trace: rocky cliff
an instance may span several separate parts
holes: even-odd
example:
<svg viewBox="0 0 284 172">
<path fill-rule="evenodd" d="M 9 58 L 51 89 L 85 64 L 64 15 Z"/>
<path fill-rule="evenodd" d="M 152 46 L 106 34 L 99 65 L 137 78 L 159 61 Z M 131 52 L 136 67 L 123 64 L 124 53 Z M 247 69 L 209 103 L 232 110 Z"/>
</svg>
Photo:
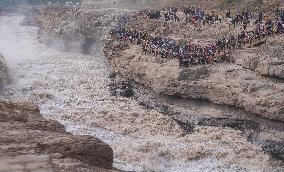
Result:
<svg viewBox="0 0 284 172">
<path fill-rule="evenodd" d="M 201 100 L 208 100 L 217 104 L 224 104 L 242 108 L 251 113 L 259 115 L 266 118 L 284 121 L 284 86 L 282 80 L 276 80 L 273 78 L 283 78 L 282 60 L 282 56 L 277 58 L 267 51 L 261 51 L 269 57 L 266 57 L 246 52 L 245 54 L 236 53 L 231 57 L 236 59 L 237 63 L 227 63 L 203 66 L 196 66 L 184 69 L 180 68 L 177 60 L 163 60 L 148 56 L 142 56 L 140 47 L 134 46 L 129 49 L 122 51 L 119 57 L 115 57 L 110 60 L 111 64 L 116 71 L 124 76 L 161 94 L 179 96 L 185 98 L 191 98 Z M 245 65 L 248 60 L 248 56 L 255 56 L 256 62 L 256 67 Z M 284 42 L 283 35 L 276 40 Z M 107 51 L 107 53 L 110 58 L 113 49 Z M 257 48 L 253 53 L 260 52 Z"/>
<path fill-rule="evenodd" d="M 114 69 L 118 73 L 127 78 L 157 93 L 165 95 L 209 101 L 216 104 L 233 106 L 244 109 L 251 114 L 255 114 L 265 118 L 284 121 L 283 76 L 283 59 L 284 35 L 276 35 L 268 38 L 264 45 L 253 48 L 243 48 L 240 50 L 231 51 L 228 60 L 231 63 L 220 63 L 209 65 L 192 66 L 188 68 L 180 68 L 179 63 L 177 59 L 164 59 L 151 56 L 142 55 L 142 51 L 141 47 L 113 40 L 111 36 L 106 42 L 105 53 Z M 215 27 L 206 26 L 196 29 L 190 24 L 181 22 L 181 24 L 171 23 L 166 26 L 162 22 L 153 20 L 145 20 L 138 17 L 137 22 L 136 20 L 126 23 L 126 27 L 147 31 L 152 34 L 174 39 L 178 41 L 188 40 L 196 44 L 203 44 L 207 45 L 214 42 L 217 38 L 221 38 L 225 35 L 237 35 L 239 27 L 234 31 L 230 30 L 225 22 Z"/>
<path fill-rule="evenodd" d="M 32 23 L 32 25 L 36 24 L 40 28 L 38 33 L 40 42 L 46 44 L 47 46 L 63 50 L 65 51 L 78 52 L 85 54 L 95 54 L 102 45 L 103 44 L 102 40 L 107 33 L 107 31 L 114 25 L 117 16 L 127 13 L 129 10 L 116 9 L 112 8 L 103 9 L 93 8 L 86 8 L 86 9 L 82 7 L 81 9 L 75 12 L 69 9 L 61 8 L 55 8 L 49 9 L 49 8 L 33 13 L 32 17 L 26 17 L 25 23 Z"/>
<path fill-rule="evenodd" d="M 41 115 L 37 106 L 27 103 L 14 103 L 0 102 L 0 121 L 1 125 L 0 130 L 0 158 L 2 158 L 0 165 L 0 169 L 5 171 L 18 170 L 33 170 L 36 168 L 43 171 L 47 169 L 55 171 L 112 171 L 113 155 L 112 148 L 98 139 L 90 136 L 75 136 L 65 131 L 64 126 L 53 120 L 44 119 Z M 42 168 L 38 165 L 43 163 L 45 164 Z M 17 160 L 18 166 L 12 163 Z M 29 164 L 25 167 L 24 167 L 23 163 Z M 27 156 L 30 160 L 26 160 Z"/>
</svg>

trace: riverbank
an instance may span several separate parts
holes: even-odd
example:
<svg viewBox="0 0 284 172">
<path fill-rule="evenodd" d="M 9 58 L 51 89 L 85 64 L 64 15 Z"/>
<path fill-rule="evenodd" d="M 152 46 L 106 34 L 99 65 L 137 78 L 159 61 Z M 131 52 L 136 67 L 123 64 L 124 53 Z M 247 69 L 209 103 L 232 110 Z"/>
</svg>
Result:
<svg viewBox="0 0 284 172">
<path fill-rule="evenodd" d="M 157 48 L 148 48 L 155 45 L 148 46 L 147 53 L 141 46 L 142 38 L 136 42 L 130 39 L 132 33 L 136 32 L 132 30 L 141 30 L 154 37 L 153 40 L 158 37 L 157 41 L 163 41 L 163 39 L 171 39 L 178 42 L 183 42 L 188 41 L 192 44 L 202 45 L 212 39 L 222 38 L 225 32 L 231 34 L 237 34 L 229 29 L 226 23 L 217 24 L 208 29 L 210 25 L 198 27 L 198 29 L 184 20 L 181 13 L 177 12 L 178 17 L 182 21 L 170 21 L 166 24 L 160 19 L 150 19 L 145 16 L 139 16 L 139 12 L 134 14 L 132 20 L 128 20 L 118 24 L 106 40 L 104 50 L 105 54 L 109 61 L 114 71 L 127 80 L 132 81 L 137 88 L 136 93 L 136 97 L 142 105 L 148 108 L 152 108 L 175 119 L 181 127 L 189 132 L 193 132 L 195 127 L 204 126 L 215 126 L 235 129 L 241 131 L 248 141 L 261 146 L 267 154 L 283 163 L 284 130 L 283 125 L 284 116 L 283 111 L 283 89 L 284 87 L 282 79 L 283 75 L 282 63 L 283 35 L 276 35 L 269 37 L 265 45 L 259 47 L 249 48 L 244 47 L 240 50 L 231 51 L 229 57 L 229 62 L 217 63 L 205 65 L 191 65 L 186 68 L 182 68 L 178 59 L 163 57 L 161 59 L 162 54 L 154 55 L 161 49 Z M 187 35 L 182 37 L 178 35 Z M 140 91 L 145 89 L 149 91 Z M 170 42 L 164 41 L 165 44 Z M 121 28 L 125 28 L 125 32 Z M 127 28 L 129 32 L 127 36 Z"/>
<path fill-rule="evenodd" d="M 23 99 L 24 102 L 13 103 L 11 100 L 6 100 L 1 99 L 0 104 L 0 121 L 1 125 L 0 130 L 1 131 L 0 138 L 0 171 L 6 171 L 37 170 L 49 172 L 62 171 L 106 171 L 104 172 L 116 171 L 113 167 L 113 151 L 111 147 L 95 137 L 87 136 L 75 136 L 70 133 L 66 132 L 65 128 L 63 125 L 56 121 L 44 118 L 40 113 L 39 107 L 37 105 L 30 103 Z M 7 63 L 2 54 L 0 57 L 0 90 L 1 98 L 3 94 L 5 94 L 9 79 Z"/>
<path fill-rule="evenodd" d="M 130 164 L 137 166 L 141 165 L 145 168 L 143 169 L 161 169 L 165 170 L 163 164 L 164 163 L 160 164 L 161 163 L 160 158 L 165 159 L 161 157 L 156 157 L 154 155 L 157 153 L 154 153 L 156 148 L 152 146 L 151 146 L 150 150 L 142 154 L 141 155 L 141 151 L 137 151 L 137 147 L 143 147 L 140 143 L 146 144 L 146 143 L 151 145 L 155 144 L 156 145 L 157 144 L 163 147 L 161 150 L 163 153 L 166 149 L 169 154 L 168 160 L 175 161 L 177 165 L 178 164 L 179 164 L 177 159 L 180 159 L 180 161 L 180 163 L 185 162 L 189 162 L 187 161 L 181 160 L 182 159 L 181 157 L 186 157 L 188 155 L 184 154 L 181 154 L 180 149 L 169 149 L 167 145 L 161 144 L 161 142 L 155 139 L 150 142 L 148 141 L 145 142 L 144 139 L 148 139 L 150 138 L 154 139 L 152 134 L 148 135 L 149 131 L 146 131 L 149 129 L 154 126 L 157 126 L 156 122 L 158 123 L 160 127 L 156 128 L 154 133 L 156 138 L 159 138 L 159 140 L 164 140 L 164 142 L 170 138 L 165 137 L 164 134 L 161 136 L 157 136 L 160 135 L 163 127 L 165 127 L 161 122 L 161 117 L 162 117 L 160 113 L 162 113 L 167 116 L 171 116 L 170 118 L 166 117 L 166 121 L 165 125 L 167 123 L 173 123 L 170 125 L 176 126 L 175 129 L 178 125 L 179 130 L 177 133 L 172 131 L 173 129 L 166 127 L 163 131 L 165 130 L 170 132 L 169 135 L 174 135 L 178 133 L 180 133 L 178 135 L 182 136 L 179 140 L 178 137 L 171 138 L 170 140 L 178 140 L 180 141 L 175 141 L 177 145 L 181 145 L 182 140 L 183 140 L 189 137 L 193 140 L 194 140 L 199 137 L 200 132 L 198 131 L 200 126 L 202 126 L 209 130 L 210 130 L 210 132 L 206 133 L 208 136 L 214 133 L 213 131 L 215 126 L 216 127 L 220 127 L 222 128 L 217 128 L 223 131 L 222 134 L 229 136 L 229 131 L 234 131 L 235 129 L 241 131 L 240 135 L 245 135 L 241 137 L 247 138 L 245 137 L 251 137 L 255 134 L 268 132 L 269 137 L 262 138 L 259 142 L 263 142 L 262 146 L 269 142 L 265 142 L 264 140 L 275 139 L 277 139 L 282 130 L 280 128 L 280 133 L 277 131 L 266 129 L 268 130 L 263 130 L 259 131 L 259 128 L 263 127 L 265 122 L 264 122 L 259 125 L 257 121 L 256 124 L 253 119 L 250 119 L 250 117 L 245 115 L 243 115 L 247 113 L 244 111 L 239 112 L 239 108 L 234 110 L 230 108 L 222 106 L 218 106 L 210 103 L 203 105 L 201 105 L 205 103 L 195 103 L 193 102 L 189 103 L 198 109 L 190 108 L 190 111 L 188 108 L 184 108 L 189 105 L 185 103 L 179 107 L 176 107 L 178 103 L 173 103 L 172 106 L 167 106 L 169 105 L 168 100 L 168 98 L 166 98 L 166 102 L 162 101 L 160 102 L 161 106 L 156 105 L 160 103 L 156 101 L 160 99 L 156 97 L 154 99 L 149 99 L 148 94 L 143 94 L 142 92 L 142 95 L 136 94 L 137 98 L 141 100 L 140 103 L 142 107 L 151 108 L 149 109 L 154 108 L 154 111 L 150 110 L 151 111 L 145 110 L 149 113 L 144 114 L 145 109 L 144 111 L 141 107 L 130 110 L 131 113 L 126 113 L 122 110 L 118 113 L 111 110 L 108 110 L 107 112 L 101 114 L 99 119 L 102 118 L 102 120 L 97 120 L 96 125 L 101 126 L 105 126 L 104 128 L 115 133 L 118 133 L 129 136 L 137 136 L 141 137 L 142 136 L 141 140 L 137 138 L 133 140 L 134 139 L 128 140 L 133 144 L 127 144 L 128 146 L 127 147 L 132 151 L 126 151 L 126 149 L 116 149 L 115 152 L 117 152 L 118 157 L 122 158 L 123 159 Z M 84 131 L 88 131 L 90 129 L 87 129 L 93 125 L 88 125 L 84 127 L 82 127 L 78 126 L 79 121 L 86 124 L 85 120 L 86 121 L 89 120 L 91 116 L 89 115 L 86 116 L 82 119 L 79 117 L 75 119 L 72 117 L 68 116 L 68 119 L 71 119 L 73 125 L 74 126 L 70 128 L 76 128 L 75 132 L 80 133 Z M 159 166 L 155 167 L 151 167 L 149 168 L 149 164 L 150 165 L 148 161 L 144 162 L 140 160 L 143 159 L 148 159 L 146 158 L 151 157 L 153 158 L 153 155 L 155 160 L 152 161 L 158 162 Z M 141 76 L 139 75 L 134 75 L 130 74 L 128 79 L 132 80 L 137 81 L 136 79 L 144 79 L 140 77 L 144 75 L 145 74 L 142 74 L 144 70 L 137 70 L 141 72 Z M 281 141 L 278 145 L 278 143 L 273 146 L 273 151 L 274 151 L 279 153 L 275 153 L 278 155 L 282 154 L 281 149 L 281 145 L 279 149 L 277 146 L 282 144 Z M 120 70 L 115 70 L 117 69 L 112 60 L 110 60 L 110 62 L 114 70 L 120 74 L 125 77 L 126 75 Z M 112 58 L 115 60 L 119 61 L 121 65 L 123 65 L 127 64 L 126 61 L 122 60 L 120 56 L 118 57 L 119 56 Z M 154 66 L 147 68 L 149 72 L 150 74 L 151 72 L 150 71 L 158 69 L 158 67 L 157 66 L 153 67 Z M 171 108 L 175 109 L 177 113 L 172 113 L 167 112 L 167 108 L 171 110 Z M 175 168 L 175 163 L 170 165 L 171 166 L 167 169 L 180 169 L 176 167 Z M 229 126 L 236 126 L 235 128 L 231 127 L 232 129 L 227 130 L 224 128 L 221 127 L 228 127 Z M 175 152 L 181 155 L 181 156 L 180 158 L 174 156 L 173 152 Z M 127 168 L 125 163 L 123 168 L 121 165 L 121 168 L 127 170 L 127 169 L 131 169 L 129 165 Z M 195 142 L 198 145 L 207 141 L 205 140 L 207 139 L 200 141 L 199 139 L 200 143 Z M 209 153 L 207 157 L 207 155 L 204 157 L 212 158 L 216 156 L 212 155 L 209 155 Z M 92 25 L 89 27 L 94 29 L 99 26 L 95 25 Z M 147 102 L 154 100 L 154 103 L 150 103 L 150 106 L 147 105 Z M 79 21 L 81 20 L 81 16 L 77 16 L 76 20 Z M 136 66 L 137 65 L 140 66 L 142 61 L 137 61 Z M 52 29 L 48 28 L 44 28 L 49 32 L 52 32 Z M 156 111 L 158 111 L 159 117 L 153 114 Z M 182 165 L 181 169 L 187 169 L 187 167 L 183 165 Z M 145 121 L 144 122 L 147 127 L 143 126 L 145 125 L 140 126 L 143 122 L 141 121 Z M 195 117 L 191 115 L 185 113 L 190 112 L 190 114 L 196 114 Z M 198 110 L 196 110 L 201 108 L 203 108 L 202 113 Z M 145 87 L 141 89 L 138 89 L 138 92 L 145 89 Z M 253 142 L 258 139 L 254 138 L 253 136 L 253 140 L 250 140 Z M 239 128 L 238 125 L 243 125 L 242 129 Z M 108 49 L 107 51 L 109 52 L 113 52 L 114 51 Z M 221 144 L 220 147 L 226 147 L 225 145 Z M 91 36 L 92 32 L 86 32 Z M 135 118 L 136 116 L 136 120 L 132 119 L 134 114 Z M 130 161 L 130 157 L 135 159 L 132 161 Z M 203 163 L 209 159 L 206 160 L 202 158 Z M 128 100 L 124 98 L 122 99 L 127 102 L 128 102 Z M 151 121 L 147 120 L 146 121 L 145 116 L 148 120 L 148 116 Z M 168 75 L 163 75 L 166 80 L 167 76 Z M 172 118 L 176 119 L 171 122 L 170 122 Z M 240 163 L 237 161 L 231 164 L 237 163 L 236 164 Z M 67 119 L 61 119 L 61 121 L 65 121 Z M 134 158 L 134 154 L 137 154 L 136 158 Z M 111 111 L 111 116 L 107 116 L 110 114 L 109 112 Z M 135 82 L 140 84 L 143 82 Z M 165 88 L 161 86 L 158 90 L 162 88 Z M 217 123 L 215 123 L 215 125 L 213 121 L 217 121 Z M 90 16 L 92 16 L 92 13 L 89 13 Z M 212 128 L 212 133 L 211 131 L 211 126 L 214 127 Z M 124 142 L 122 147 L 125 147 Z M 45 21 L 44 17 L 41 19 Z M 131 68 L 124 68 L 128 70 Z M 231 142 L 230 144 L 236 144 L 232 142 Z M 133 168 L 137 170 L 140 168 Z M 116 136 L 112 136 L 115 137 L 121 138 L 117 136 Z M 98 15 L 94 14 L 94 17 Z M 62 24 L 58 24 L 59 27 Z M 235 114 L 239 114 L 241 116 L 239 116 Z M 273 136 L 275 133 L 277 136 Z M 139 140 L 140 144 L 137 144 Z M 174 144 L 169 142 L 168 144 Z M 188 149 L 192 151 L 194 150 L 192 149 Z M 199 152 L 198 154 L 195 156 L 199 156 Z M 219 167 L 222 169 L 222 165 Z M 230 168 L 234 168 L 231 165 Z M 208 115 L 206 118 L 204 116 Z M 93 132 L 94 132 L 98 130 L 94 130 Z M 226 157 L 225 155 L 222 159 Z M 201 167 L 196 167 L 197 169 Z M 152 72 L 152 73 L 156 73 L 157 71 L 156 72 Z M 110 108 L 113 109 L 117 109 L 115 108 Z M 182 109 L 186 109 L 187 110 L 182 110 Z M 148 121 L 149 121 L 149 125 L 148 126 Z M 159 81 L 157 80 L 157 82 L 161 82 Z M 144 106 L 145 104 L 146 102 L 146 106 Z M 122 115 L 124 116 L 120 116 L 120 114 Z M 159 119 L 158 121 L 155 119 Z M 115 123 L 119 123 L 118 125 Z M 117 142 L 115 145 L 117 146 Z M 123 140 L 126 139 L 125 137 Z M 140 63 L 139 65 L 137 63 Z M 277 125 L 278 126 L 282 124 Z M 92 11 L 95 12 L 97 11 Z M 80 27 L 83 28 L 85 27 Z M 139 80 L 142 81 L 144 80 Z M 201 117 L 203 116 L 204 118 Z M 209 118 L 212 117 L 211 119 Z M 151 133 L 154 131 L 150 132 Z M 136 153 L 133 152 L 138 152 Z"/>
<path fill-rule="evenodd" d="M 59 121 L 66 126 L 67 130 L 77 135 L 86 134 L 96 136 L 111 146 L 114 152 L 114 166 L 119 169 L 131 171 L 184 171 L 193 170 L 197 171 L 212 170 L 238 171 L 259 170 L 268 170 L 281 167 L 281 161 L 272 161 L 259 144 L 250 142 L 241 130 L 230 127 L 228 122 L 227 126 L 219 125 L 211 125 L 206 123 L 194 126 L 195 116 L 211 114 L 217 116 L 228 114 L 233 116 L 235 112 L 240 115 L 246 112 L 237 113 L 239 109 L 233 110 L 229 107 L 219 106 L 212 104 L 197 103 L 192 106 L 186 101 L 183 107 L 175 108 L 177 102 L 184 102 L 183 98 L 170 102 L 166 98 L 167 104 L 172 104 L 171 107 L 164 106 L 159 108 L 149 106 L 144 103 L 150 100 L 158 104 L 160 99 L 149 99 L 150 94 L 144 94 L 142 90 L 148 91 L 144 89 L 139 89 L 146 99 L 139 101 L 135 98 L 128 98 L 117 96 L 112 96 L 108 86 L 113 83 L 109 77 L 112 72 L 106 58 L 102 54 L 102 49 L 94 43 L 90 49 L 100 53 L 89 55 L 83 55 L 79 53 L 64 52 L 47 49 L 37 41 L 37 32 L 29 31 L 28 37 L 32 37 L 32 43 L 36 48 L 31 49 L 27 48 L 27 51 L 32 52 L 31 56 L 40 57 L 21 61 L 13 70 L 22 72 L 13 76 L 18 79 L 15 84 L 5 89 L 5 94 L 1 96 L 7 99 L 30 100 L 39 104 L 41 112 L 44 117 Z M 64 18 L 54 25 L 50 21 L 50 15 L 46 15 L 46 19 L 42 14 L 42 21 L 48 23 L 47 27 L 41 28 L 51 35 L 60 39 L 60 35 L 52 34 L 57 32 L 59 28 L 70 28 L 70 32 L 79 25 L 66 25 Z M 18 34 L 23 32 L 28 27 L 19 27 Z M 170 113 L 171 110 L 181 111 L 184 107 L 184 113 Z M 180 115 L 186 117 L 181 121 L 174 120 Z M 79 22 L 86 20 L 77 16 L 75 20 Z M 96 30 L 97 25 L 91 25 L 97 22 L 90 22 L 91 27 Z M 236 126 L 242 126 L 244 121 L 240 121 Z M 94 20 L 96 21 L 98 15 L 94 13 Z M 23 37 L 17 38 L 15 34 L 12 38 L 23 39 Z M 13 34 L 7 31 L 6 35 Z"/>
</svg>

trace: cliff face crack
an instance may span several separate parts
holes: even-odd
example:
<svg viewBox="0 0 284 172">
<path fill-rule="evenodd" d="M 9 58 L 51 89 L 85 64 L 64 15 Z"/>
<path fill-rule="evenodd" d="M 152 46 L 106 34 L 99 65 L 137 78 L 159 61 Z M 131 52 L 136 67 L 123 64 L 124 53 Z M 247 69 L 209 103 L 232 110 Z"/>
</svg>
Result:
<svg viewBox="0 0 284 172">
<path fill-rule="evenodd" d="M 279 160 L 284 160 L 284 141 L 280 142 L 271 141 L 267 140 L 269 141 L 264 141 L 262 144 L 262 149 L 266 152 L 271 155 L 272 158 Z"/>
<path fill-rule="evenodd" d="M 283 149 L 284 141 L 272 141 L 268 138 L 264 138 L 260 136 L 263 132 L 270 132 L 270 130 L 274 130 L 277 128 L 279 132 L 283 132 L 283 127 L 276 127 L 282 124 L 280 122 L 261 118 L 256 115 L 253 118 L 243 119 L 228 118 L 212 117 L 199 116 L 198 114 L 183 112 L 185 111 L 189 111 L 190 107 L 186 107 L 185 109 L 181 108 L 183 103 L 188 104 L 185 102 L 194 102 L 194 106 L 206 107 L 214 105 L 208 101 L 197 100 L 193 99 L 184 99 L 177 96 L 163 96 L 159 95 L 156 97 L 151 97 L 151 94 L 156 94 L 152 92 L 144 90 L 148 93 L 148 95 L 142 91 L 141 87 L 136 84 L 134 85 L 140 88 L 138 92 L 138 88 L 134 89 L 136 92 L 135 97 L 141 106 L 149 109 L 153 109 L 157 110 L 163 114 L 171 117 L 183 130 L 185 135 L 190 133 L 195 132 L 197 127 L 200 126 L 206 127 L 207 126 L 215 127 L 228 128 L 241 131 L 243 135 L 247 138 L 247 140 L 257 145 L 261 145 L 262 149 L 274 159 L 279 160 L 283 160 Z M 234 107 L 228 106 L 229 109 L 234 109 Z M 235 110 L 231 110 L 233 114 Z M 240 111 L 238 108 L 236 111 Z M 234 114 L 235 117 L 238 114 Z M 224 105 L 221 106 L 224 108 Z"/>
<path fill-rule="evenodd" d="M 182 129 L 183 129 L 186 135 L 186 133 L 190 133 L 194 132 L 194 130 L 195 126 L 193 125 L 191 124 L 193 123 L 188 122 L 184 122 L 173 118 Z"/>
<path fill-rule="evenodd" d="M 248 131 L 246 130 L 251 130 L 255 132 L 259 132 L 260 131 L 260 127 L 258 123 L 252 121 L 246 120 L 237 120 L 226 118 L 202 118 L 204 119 L 200 119 L 197 125 L 204 126 L 216 126 L 227 127 L 242 131 L 243 132 Z"/>
</svg>

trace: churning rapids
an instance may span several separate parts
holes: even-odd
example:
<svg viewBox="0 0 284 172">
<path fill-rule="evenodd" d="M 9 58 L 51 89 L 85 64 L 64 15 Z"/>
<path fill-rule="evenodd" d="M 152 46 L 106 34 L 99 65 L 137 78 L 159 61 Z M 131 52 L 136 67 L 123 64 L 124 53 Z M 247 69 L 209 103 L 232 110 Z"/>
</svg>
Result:
<svg viewBox="0 0 284 172">
<path fill-rule="evenodd" d="M 154 110 L 144 108 L 133 99 L 111 96 L 108 86 L 110 82 L 109 76 L 111 72 L 109 64 L 100 51 L 94 56 L 64 52 L 49 48 L 39 42 L 36 27 L 20 26 L 23 16 L 0 16 L 0 51 L 4 56 L 8 63 L 12 80 L 11 84 L 4 89 L 0 99 L 19 101 L 31 101 L 39 105 L 44 117 L 58 120 L 66 126 L 67 130 L 75 134 L 94 135 L 110 145 L 114 151 L 114 167 L 123 170 L 146 171 L 217 171 L 221 170 L 232 171 L 241 170 L 246 167 L 256 170 L 264 167 L 268 156 L 262 153 L 260 148 L 247 142 L 238 131 L 211 127 L 203 127 L 197 128 L 198 132 L 184 136 L 182 129 L 169 117 L 165 116 Z M 242 157 L 242 151 L 250 153 L 252 157 Z M 241 154 L 238 158 L 235 154 Z"/>
</svg>

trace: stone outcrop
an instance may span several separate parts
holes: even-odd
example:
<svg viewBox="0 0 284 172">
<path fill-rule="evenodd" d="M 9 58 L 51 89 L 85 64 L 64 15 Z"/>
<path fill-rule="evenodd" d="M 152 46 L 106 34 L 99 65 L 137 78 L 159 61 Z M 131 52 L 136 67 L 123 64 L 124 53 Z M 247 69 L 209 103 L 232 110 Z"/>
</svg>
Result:
<svg viewBox="0 0 284 172">
<path fill-rule="evenodd" d="M 257 70 L 260 74 L 264 76 L 273 77 L 277 78 L 284 79 L 284 62 L 273 62 L 275 63 L 271 63 L 263 64 L 257 68 Z"/>
<path fill-rule="evenodd" d="M 283 42 L 284 37 L 283 35 L 279 35 L 278 37 L 272 38 L 268 40 L 268 44 L 262 47 L 257 49 L 245 50 L 236 51 L 236 52 L 232 54 L 233 58 L 237 59 L 236 62 L 238 64 L 245 68 L 247 68 L 257 72 L 261 75 L 268 77 L 280 79 L 284 79 L 284 50 L 283 52 L 284 46 L 284 40 Z"/>
<path fill-rule="evenodd" d="M 160 94 L 210 101 L 216 104 L 221 104 L 233 106 L 245 109 L 247 112 L 255 114 L 265 118 L 284 121 L 284 104 L 283 93 L 284 85 L 278 79 L 283 79 L 283 39 L 283 35 L 278 35 L 275 37 L 271 37 L 259 48 L 237 50 L 232 53 L 229 61 L 235 63 L 226 63 L 202 66 L 195 66 L 185 69 L 180 69 L 178 60 L 164 59 L 148 56 L 143 56 L 141 48 L 134 46 L 122 44 L 116 41 L 112 41 L 110 36 L 106 42 L 105 53 L 116 72 L 129 79 Z M 195 44 L 212 43 L 219 37 L 230 34 L 236 35 L 240 31 L 234 30 L 228 31 L 228 25 L 224 23 L 217 27 L 203 27 L 199 29 L 194 29 L 193 26 L 184 24 L 178 25 L 176 23 L 165 26 L 157 21 L 140 19 L 126 23 L 127 27 L 147 31 L 152 34 L 164 37 L 170 37 L 177 40 L 188 39 Z M 273 2 L 265 2 L 269 11 L 280 3 L 273 0 Z M 212 6 L 218 4 L 217 2 L 212 2 Z M 252 4 L 244 3 L 247 7 Z M 168 30 L 172 30 L 168 34 Z"/>
<path fill-rule="evenodd" d="M 98 47 L 102 47 L 102 41 L 101 41 L 115 22 L 117 16 L 129 12 L 129 10 L 115 9 L 95 9 L 89 8 L 85 9 L 82 7 L 79 11 L 75 12 L 69 9 L 63 8 L 45 9 L 41 11 L 36 12 L 34 19 L 37 21 L 31 20 L 40 28 L 38 33 L 40 42 L 45 44 L 50 47 L 60 49 L 66 51 L 77 52 L 85 54 L 94 54 L 98 52 Z M 28 14 L 27 15 L 26 20 L 30 18 Z"/>
<path fill-rule="evenodd" d="M 0 160 L 0 171 L 3 172 L 14 171 L 19 172 L 28 171 L 35 172 L 33 171 L 48 172 L 54 172 L 55 170 L 51 162 L 50 156 L 45 154 L 41 155 L 28 155 L 12 157 L 1 157 Z"/>
<path fill-rule="evenodd" d="M 236 63 L 227 63 L 203 66 L 195 66 L 185 69 L 179 68 L 178 60 L 166 60 L 148 56 L 142 56 L 141 50 L 138 46 L 133 46 L 126 50 L 120 52 L 118 56 L 114 56 L 112 43 L 106 45 L 106 54 L 109 58 L 111 64 L 116 72 L 121 74 L 125 77 L 145 86 L 159 93 L 187 98 L 192 98 L 202 100 L 208 100 L 217 104 L 225 104 L 240 107 L 251 113 L 257 114 L 266 118 L 284 121 L 284 85 L 280 82 L 276 82 L 271 78 L 267 77 L 263 77 L 260 73 L 266 76 L 282 77 L 282 63 L 277 60 L 261 68 L 259 64 L 264 63 L 258 61 L 254 58 L 248 63 L 242 63 L 238 62 L 242 56 L 234 56 Z"/>
<path fill-rule="evenodd" d="M 28 164 L 31 162 L 26 162 L 24 157 L 31 157 L 31 158 L 39 156 L 44 157 L 45 161 L 40 162 L 48 165 L 44 167 L 52 168 L 56 171 L 108 171 L 112 171 L 113 156 L 113 152 L 112 148 L 98 139 L 90 136 L 75 136 L 66 132 L 64 126 L 53 120 L 44 119 L 40 114 L 37 106 L 27 103 L 16 103 L 18 104 L 4 102 L 0 102 L 0 121 L 1 125 L 0 130 L 0 158 L 13 159 L 18 159 L 17 162 L 24 162 Z M 5 168 L 8 169 L 11 167 L 7 167 L 7 161 Z M 0 166 L 0 170 L 5 167 Z"/>
<path fill-rule="evenodd" d="M 252 50 L 239 50 L 234 52 L 231 56 L 231 61 L 236 61 L 236 63 L 201 66 L 194 66 L 187 69 L 180 69 L 177 60 L 170 60 L 147 56 L 142 56 L 141 48 L 135 46 L 127 47 L 127 50 L 117 50 L 123 46 L 115 41 L 106 42 L 106 47 L 105 52 L 111 63 L 115 71 L 123 76 L 156 92 L 161 94 L 209 101 L 218 104 L 234 106 L 245 109 L 246 111 L 266 118 L 284 121 L 284 91 L 283 93 L 284 86 L 281 82 L 275 81 L 274 78 L 283 79 L 283 68 L 281 50 L 283 51 L 283 35 L 278 35 L 277 37 L 267 41 L 267 44 L 261 47 L 262 53 L 259 48 Z M 152 34 L 167 37 L 184 39 L 189 38 L 191 42 L 198 44 L 205 42 L 207 44 L 217 38 L 232 34 L 235 35 L 239 33 L 239 29 L 228 31 L 228 25 L 224 23 L 216 27 L 209 27 L 203 26 L 199 29 L 196 29 L 183 23 L 179 25 L 175 23 L 165 26 L 160 24 L 156 21 L 138 19 L 139 21 L 134 21 L 127 23 L 127 27 L 139 30 L 146 30 Z M 238 10 L 244 8 L 253 10 L 256 6 L 260 6 L 266 11 L 270 11 L 280 5 L 280 1 L 259 2 L 255 1 L 240 3 L 238 1 Z M 198 1 L 203 9 L 223 9 L 220 7 L 228 7 L 233 4 L 237 3 L 237 1 L 228 3 L 213 1 L 210 2 Z M 278 47 L 279 51 L 275 51 L 274 47 Z M 278 57 L 274 57 L 275 53 L 278 53 Z M 172 30 L 168 35 L 167 30 Z M 264 49 L 268 45 L 268 50 Z M 178 0 L 174 2 L 182 2 Z M 192 2 L 193 4 L 198 2 Z"/>
<path fill-rule="evenodd" d="M 6 84 L 8 83 L 8 77 L 9 79 L 8 74 L 8 68 L 6 64 L 5 60 L 1 53 L 0 54 L 0 89 Z"/>
</svg>

